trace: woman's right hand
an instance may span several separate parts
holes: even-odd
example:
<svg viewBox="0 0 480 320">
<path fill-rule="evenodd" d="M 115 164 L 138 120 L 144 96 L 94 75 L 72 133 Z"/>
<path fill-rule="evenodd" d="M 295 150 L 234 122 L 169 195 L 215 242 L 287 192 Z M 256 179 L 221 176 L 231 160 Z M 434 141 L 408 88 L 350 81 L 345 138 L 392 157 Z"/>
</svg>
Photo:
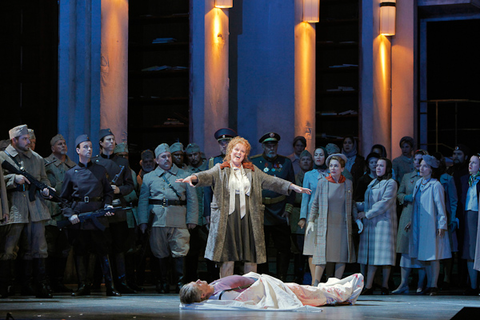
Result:
<svg viewBox="0 0 480 320">
<path fill-rule="evenodd" d="M 411 222 L 408 222 L 404 229 L 404 230 L 408 232 L 411 226 Z"/>
<path fill-rule="evenodd" d="M 306 223 L 306 220 L 307 219 L 303 218 L 299 220 L 298 225 L 302 230 L 304 228 Z"/>
</svg>

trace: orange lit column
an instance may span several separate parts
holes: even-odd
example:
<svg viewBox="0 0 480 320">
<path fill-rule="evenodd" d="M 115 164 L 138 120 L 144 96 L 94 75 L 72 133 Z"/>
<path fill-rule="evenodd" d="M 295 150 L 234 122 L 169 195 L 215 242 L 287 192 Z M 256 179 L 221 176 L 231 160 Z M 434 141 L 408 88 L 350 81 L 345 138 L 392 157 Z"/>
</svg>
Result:
<svg viewBox="0 0 480 320">
<path fill-rule="evenodd" d="M 415 68 L 415 55 L 416 5 L 414 1 L 397 1 L 397 16 L 396 14 L 397 26 L 396 33 L 392 40 L 392 147 L 392 159 L 398 156 L 402 153 L 398 145 L 401 137 L 406 136 L 416 137 L 415 127 L 417 129 L 415 113 L 417 106 L 417 100 Z"/>
<path fill-rule="evenodd" d="M 127 142 L 128 97 L 128 0 L 102 0 L 101 5 L 102 14 L 101 25 L 101 62 L 100 77 L 100 128 L 111 128 L 116 137 L 117 143 L 123 142 Z"/>
<path fill-rule="evenodd" d="M 190 93 L 191 98 L 190 119 L 190 141 L 198 144 L 207 156 L 215 156 L 219 152 L 217 143 L 213 136 L 215 131 L 222 127 L 228 127 L 228 103 L 229 81 L 228 63 L 229 41 L 229 9 L 215 8 L 215 0 L 200 0 L 191 2 L 190 26 L 191 36 Z"/>
<path fill-rule="evenodd" d="M 313 153 L 315 148 L 315 105 L 316 69 L 315 58 L 316 60 L 316 37 L 315 24 L 303 21 L 303 1 L 295 1 L 295 66 L 294 70 L 295 76 L 295 118 L 294 122 L 295 130 L 295 136 L 304 136 L 307 140 L 307 149 Z"/>
<path fill-rule="evenodd" d="M 386 147 L 389 158 L 392 154 L 392 124 L 391 101 L 391 44 L 388 38 L 379 34 L 379 10 L 380 0 L 362 1 L 362 12 L 360 70 L 360 121 L 362 145 L 362 152 L 364 155 L 368 154 L 373 144 L 382 144 Z"/>
</svg>

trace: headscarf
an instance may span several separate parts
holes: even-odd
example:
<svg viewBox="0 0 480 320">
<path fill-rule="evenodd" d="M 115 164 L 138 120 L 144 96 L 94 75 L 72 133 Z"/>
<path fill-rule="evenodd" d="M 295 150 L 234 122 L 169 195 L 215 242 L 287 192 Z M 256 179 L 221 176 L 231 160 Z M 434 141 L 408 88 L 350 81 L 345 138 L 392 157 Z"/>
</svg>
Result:
<svg viewBox="0 0 480 320">
<path fill-rule="evenodd" d="M 324 170 L 328 168 L 326 164 L 326 160 L 328 156 L 328 153 L 325 147 L 319 146 L 321 147 L 318 147 L 314 150 L 321 149 L 322 149 L 324 153 L 324 157 L 325 159 L 323 164 L 319 166 L 314 163 L 313 165 L 313 169 L 319 170 Z"/>
</svg>

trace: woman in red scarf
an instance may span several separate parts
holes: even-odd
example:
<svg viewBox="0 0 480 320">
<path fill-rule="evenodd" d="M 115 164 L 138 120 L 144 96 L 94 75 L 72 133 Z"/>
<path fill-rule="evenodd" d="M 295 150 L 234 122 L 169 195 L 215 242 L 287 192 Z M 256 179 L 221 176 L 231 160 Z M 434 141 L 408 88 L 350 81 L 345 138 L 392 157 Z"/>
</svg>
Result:
<svg viewBox="0 0 480 320">
<path fill-rule="evenodd" d="M 353 192 L 353 186 L 352 181 L 345 178 L 342 173 L 345 168 L 346 158 L 344 154 L 333 154 L 327 158 L 327 165 L 331 174 L 324 179 L 320 179 L 317 186 L 317 190 L 310 210 L 309 221 L 306 233 L 315 232 L 316 236 L 313 262 L 316 266 L 315 271 L 315 279 L 314 286 L 320 282 L 327 262 L 335 263 L 335 277 L 339 279 L 342 278 L 346 263 L 352 263 L 356 261 L 355 252 L 352 239 L 352 218 L 356 219 L 356 206 L 352 200 Z"/>
</svg>

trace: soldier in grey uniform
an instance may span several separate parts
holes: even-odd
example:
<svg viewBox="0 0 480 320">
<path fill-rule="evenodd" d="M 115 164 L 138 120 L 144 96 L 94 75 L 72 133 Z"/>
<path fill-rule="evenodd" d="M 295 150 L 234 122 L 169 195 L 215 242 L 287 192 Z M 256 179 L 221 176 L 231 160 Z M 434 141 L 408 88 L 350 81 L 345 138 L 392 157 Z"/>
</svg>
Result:
<svg viewBox="0 0 480 320">
<path fill-rule="evenodd" d="M 28 285 L 30 270 L 33 270 L 36 283 L 36 296 L 42 298 L 51 298 L 52 296 L 48 288 L 46 276 L 45 259 L 48 255 L 45 234 L 45 222 L 50 220 L 50 214 L 44 197 L 49 197 L 49 188 L 34 191 L 34 199 L 29 197 L 30 188 L 35 188 L 23 175 L 14 174 L 4 170 L 4 180 L 8 191 L 9 207 L 9 214 L 3 231 L 5 236 L 3 249 L 0 254 L 0 260 L 4 261 L 0 273 L 5 274 L 5 278 L 10 278 L 11 265 L 17 256 L 17 247 L 20 243 L 24 244 L 22 257 L 25 274 L 23 278 L 24 286 Z M 4 151 L 0 152 L 0 163 L 7 161 L 12 165 L 29 173 L 36 179 L 48 185 L 50 184 L 45 171 L 44 160 L 41 156 L 30 149 L 30 137 L 27 125 L 21 125 L 9 130 L 11 144 Z M 2 296 L 6 290 L 2 288 Z"/>
<path fill-rule="evenodd" d="M 173 143 L 170 147 L 170 151 L 172 155 L 172 160 L 173 162 L 179 169 L 186 170 L 187 166 L 187 164 L 185 164 L 185 154 L 183 144 L 180 142 L 175 142 L 177 143 Z"/>
<path fill-rule="evenodd" d="M 274 245 L 277 250 L 277 257 L 276 261 L 277 267 L 277 277 L 285 282 L 287 274 L 290 258 L 290 237 L 289 216 L 293 209 L 293 205 L 295 200 L 295 194 L 291 193 L 289 197 L 269 190 L 263 190 L 262 195 L 265 207 L 264 220 L 265 241 L 268 242 L 271 235 Z M 264 153 L 251 157 L 252 163 L 269 175 L 277 177 L 295 183 L 295 177 L 293 167 L 289 158 L 277 154 L 278 142 L 281 136 L 273 132 L 268 132 L 258 140 L 263 145 Z M 262 273 L 268 273 L 268 264 L 258 265 Z"/>
<path fill-rule="evenodd" d="M 63 284 L 63 278 L 68 256 L 71 248 L 67 240 L 66 231 L 57 228 L 57 221 L 63 218 L 59 204 L 54 202 L 48 202 L 48 204 L 52 218 L 46 224 L 46 239 L 48 247 L 47 271 L 51 287 L 54 292 L 70 292 L 72 291 Z M 65 139 L 61 134 L 57 134 L 52 138 L 50 142 L 52 153 L 45 160 L 46 173 L 51 185 L 59 195 L 61 193 L 65 173 L 77 164 L 67 156 L 68 149 Z"/>
<path fill-rule="evenodd" d="M 157 292 L 169 293 L 169 285 L 167 281 L 167 262 L 170 252 L 175 262 L 175 270 L 177 278 L 177 293 L 183 284 L 183 276 L 184 258 L 189 250 L 189 234 L 188 229 L 194 229 L 198 222 L 198 203 L 196 191 L 191 187 L 184 184 L 179 184 L 174 181 L 180 178 L 186 178 L 188 174 L 173 164 L 169 146 L 165 143 L 158 146 L 155 150 L 157 168 L 144 176 L 143 182 L 140 193 L 138 211 L 140 227 L 143 234 L 147 229 L 147 223 L 151 223 L 150 245 L 152 252 L 159 262 L 159 281 L 157 285 Z"/>
</svg>

